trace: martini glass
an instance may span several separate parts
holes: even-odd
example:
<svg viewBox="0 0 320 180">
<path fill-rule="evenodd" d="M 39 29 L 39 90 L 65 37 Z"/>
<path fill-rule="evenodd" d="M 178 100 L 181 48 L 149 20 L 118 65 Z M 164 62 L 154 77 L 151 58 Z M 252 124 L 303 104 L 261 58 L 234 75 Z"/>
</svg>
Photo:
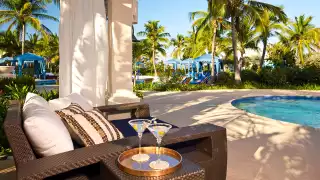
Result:
<svg viewBox="0 0 320 180">
<path fill-rule="evenodd" d="M 148 126 L 151 122 L 150 120 L 146 119 L 136 119 L 134 120 L 130 120 L 129 123 L 137 133 L 139 138 L 139 154 L 132 156 L 132 158 L 134 161 L 141 162 L 148 161 L 150 157 L 146 154 L 142 154 L 141 151 L 141 141 L 143 133 Z"/>
<path fill-rule="evenodd" d="M 152 161 L 149 165 L 151 168 L 156 169 L 165 169 L 169 167 L 169 163 L 160 159 L 160 147 L 162 140 L 165 135 L 172 127 L 170 124 L 162 123 L 157 123 L 155 124 L 150 124 L 148 127 L 149 131 L 156 137 L 157 141 L 157 152 L 158 158 L 156 161 Z"/>
</svg>

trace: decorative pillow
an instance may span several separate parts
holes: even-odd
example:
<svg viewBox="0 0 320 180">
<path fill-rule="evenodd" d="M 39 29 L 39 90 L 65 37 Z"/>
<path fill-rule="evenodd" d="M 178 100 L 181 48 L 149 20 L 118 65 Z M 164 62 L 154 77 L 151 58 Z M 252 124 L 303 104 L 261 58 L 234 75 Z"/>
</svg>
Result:
<svg viewBox="0 0 320 180">
<path fill-rule="evenodd" d="M 75 141 L 81 145 L 88 146 L 116 140 L 124 138 L 122 134 L 114 125 L 107 121 L 100 111 L 96 110 L 87 111 L 79 114 L 65 116 L 63 119 L 68 126 L 69 126 L 68 130 L 69 130 L 72 137 Z"/>
<path fill-rule="evenodd" d="M 84 113 L 85 111 L 80 105 L 75 103 L 71 103 L 69 106 L 63 109 L 55 111 L 60 117 L 61 118 L 63 119 L 64 118 L 68 115 L 73 115 L 81 113 Z"/>
<path fill-rule="evenodd" d="M 84 97 L 77 93 L 73 93 L 63 98 L 53 99 L 55 100 L 50 100 L 49 103 L 50 108 L 54 111 L 63 109 L 67 107 L 72 103 L 75 103 L 80 105 L 80 107 L 86 111 L 92 110 L 93 108 L 94 107 L 90 105 L 87 99 L 84 98 Z"/>
<path fill-rule="evenodd" d="M 33 149 L 40 157 L 49 156 L 73 150 L 74 149 L 72 141 L 69 133 L 66 127 L 56 113 L 50 110 L 49 106 L 47 101 L 42 98 L 42 97 L 32 93 L 28 93 L 23 108 L 23 114 L 24 120 L 23 124 L 24 130 L 31 144 Z"/>
</svg>

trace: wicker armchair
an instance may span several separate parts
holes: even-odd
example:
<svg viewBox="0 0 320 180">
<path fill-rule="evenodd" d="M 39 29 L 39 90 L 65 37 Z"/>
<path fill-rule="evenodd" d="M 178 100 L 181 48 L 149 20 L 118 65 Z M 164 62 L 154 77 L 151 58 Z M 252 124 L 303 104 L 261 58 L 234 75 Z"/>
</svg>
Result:
<svg viewBox="0 0 320 180">
<path fill-rule="evenodd" d="M 4 128 L 9 142 L 12 149 L 17 171 L 17 179 L 26 179 L 30 180 L 39 179 L 101 179 L 100 174 L 99 162 L 115 154 L 137 146 L 137 137 L 127 137 L 123 139 L 111 142 L 83 148 L 47 157 L 39 158 L 34 152 L 24 132 L 22 124 L 23 120 L 21 114 L 22 114 L 19 102 L 13 102 L 10 106 L 4 124 Z M 174 149 L 181 153 L 183 157 L 200 164 L 206 169 L 206 179 L 212 179 L 223 180 L 226 178 L 227 160 L 227 152 L 226 131 L 224 128 L 208 124 L 203 125 L 173 129 L 167 135 L 163 143 L 166 146 Z M 110 114 L 131 112 L 131 118 L 147 118 L 150 116 L 149 111 L 149 105 L 140 103 L 113 105 L 97 108 L 101 111 Z M 154 137 L 150 134 L 145 134 L 143 140 L 143 145 L 155 145 Z"/>
</svg>

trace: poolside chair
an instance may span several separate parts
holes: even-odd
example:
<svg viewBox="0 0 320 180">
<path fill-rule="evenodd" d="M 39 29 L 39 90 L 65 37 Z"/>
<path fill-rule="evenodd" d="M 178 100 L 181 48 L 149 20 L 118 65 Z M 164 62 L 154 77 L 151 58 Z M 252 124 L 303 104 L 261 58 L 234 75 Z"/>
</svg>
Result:
<svg viewBox="0 0 320 180">
<path fill-rule="evenodd" d="M 74 150 L 46 157 L 39 157 L 33 149 L 27 137 L 23 128 L 23 121 L 21 105 L 18 101 L 13 101 L 8 110 L 4 125 L 5 132 L 12 150 L 16 167 L 17 179 L 82 179 L 100 179 L 101 177 L 99 165 L 101 160 L 105 160 L 111 155 L 118 154 L 126 150 L 137 146 L 137 138 L 135 134 L 126 134 L 129 132 L 123 132 L 126 137 L 122 139 L 110 142 L 87 147 L 81 147 Z M 196 126 L 171 129 L 164 139 L 163 145 L 176 150 L 181 153 L 183 157 L 199 164 L 206 169 L 206 179 L 212 179 L 223 180 L 226 178 L 227 160 L 227 149 L 226 132 L 225 128 L 220 127 L 210 124 L 204 124 Z M 110 114 L 114 114 L 127 112 L 131 112 L 131 118 L 150 118 L 149 108 L 148 104 L 138 103 L 130 103 L 132 104 L 109 105 L 110 106 L 97 107 L 100 111 Z M 150 133 L 144 135 L 142 142 L 144 146 L 155 145 L 155 139 Z M 125 120 L 116 120 L 113 122 L 123 122 L 114 124 L 124 131 L 130 129 Z"/>
</svg>

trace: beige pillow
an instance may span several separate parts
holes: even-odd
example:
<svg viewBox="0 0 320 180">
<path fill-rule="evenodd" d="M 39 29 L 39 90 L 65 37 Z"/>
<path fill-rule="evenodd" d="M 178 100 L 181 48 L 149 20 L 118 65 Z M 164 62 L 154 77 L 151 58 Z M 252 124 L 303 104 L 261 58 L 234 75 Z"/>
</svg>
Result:
<svg viewBox="0 0 320 180">
<path fill-rule="evenodd" d="M 111 123 L 107 120 L 105 118 L 100 111 L 96 110 L 92 110 L 76 114 L 63 116 L 62 119 L 68 127 L 72 138 L 79 144 L 85 146 L 90 146 L 102 143 L 116 140 L 121 139 L 125 136 Z M 61 111 L 57 111 L 58 114 L 62 114 Z"/>
<path fill-rule="evenodd" d="M 23 108 L 23 114 L 24 120 L 23 124 L 24 130 L 31 144 L 33 149 L 38 155 L 42 157 L 49 156 L 73 150 L 74 149 L 72 141 L 69 133 L 66 127 L 58 115 L 55 112 L 51 111 L 48 105 L 48 102 L 40 96 L 32 93 L 28 93 Z"/>
</svg>

